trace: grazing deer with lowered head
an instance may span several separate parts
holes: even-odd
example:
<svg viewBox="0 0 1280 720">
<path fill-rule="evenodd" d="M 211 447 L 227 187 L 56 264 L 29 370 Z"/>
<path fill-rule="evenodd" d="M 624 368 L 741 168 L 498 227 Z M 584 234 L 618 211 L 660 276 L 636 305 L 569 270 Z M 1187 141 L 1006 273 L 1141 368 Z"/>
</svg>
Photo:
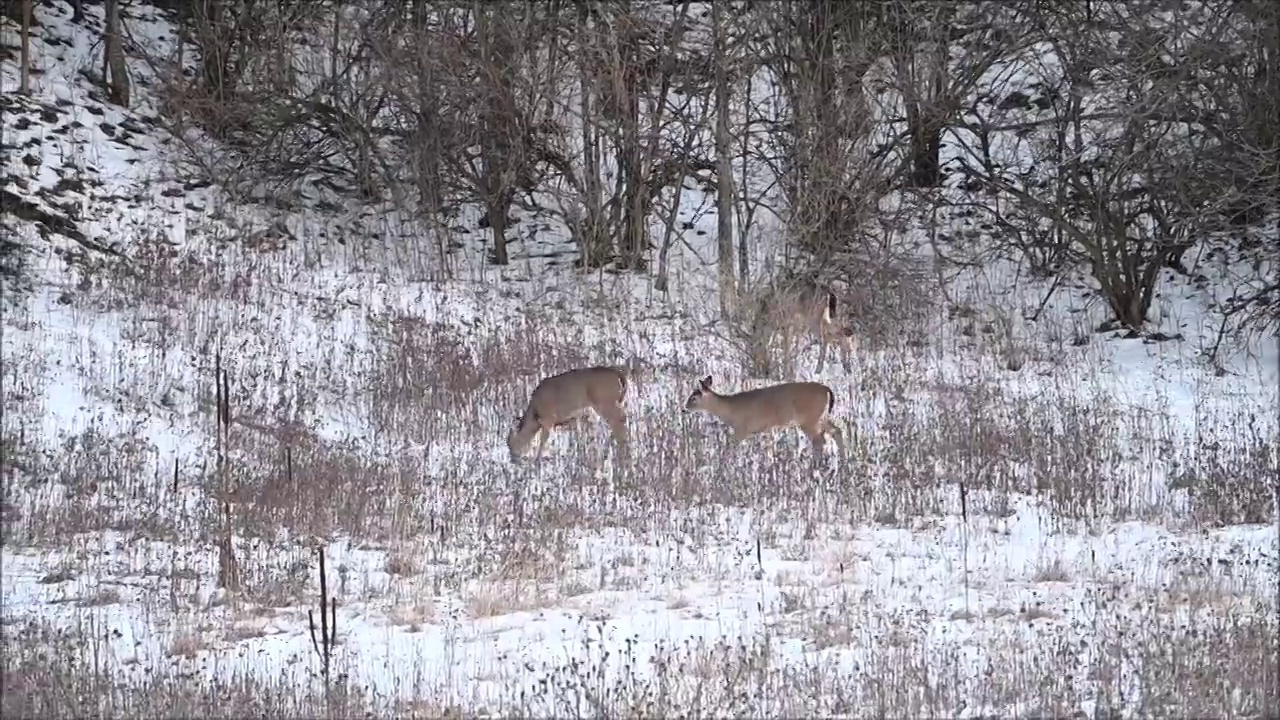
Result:
<svg viewBox="0 0 1280 720">
<path fill-rule="evenodd" d="M 589 367 L 575 369 L 545 378 L 535 387 L 523 413 L 515 418 L 515 424 L 508 437 L 508 446 L 512 461 L 516 460 L 526 452 L 536 434 L 539 439 L 536 459 L 540 459 L 551 431 L 558 427 L 574 425 L 592 409 L 609 425 L 612 437 L 625 455 L 627 448 L 624 403 L 628 388 L 627 371 L 619 367 Z"/>
<path fill-rule="evenodd" d="M 735 445 L 751 435 L 793 426 L 800 428 L 809 438 L 816 454 L 822 455 L 825 443 L 825 435 L 830 434 L 835 440 L 840 456 L 844 456 L 846 448 L 842 431 L 835 424 L 831 415 L 835 400 L 833 391 L 824 384 L 813 382 L 798 382 L 778 384 L 734 394 L 720 395 L 713 390 L 711 376 L 704 377 L 685 403 L 684 412 L 704 411 L 717 417 L 731 427 Z"/>
<path fill-rule="evenodd" d="M 773 288 L 763 296 L 757 317 L 758 329 L 781 330 L 789 338 L 796 332 L 816 338 L 820 347 L 816 372 L 820 373 L 824 370 L 829 344 L 835 344 L 840 349 L 842 366 L 846 372 L 851 371 L 852 355 L 856 342 L 851 327 L 838 321 L 838 301 L 835 292 L 811 282 L 800 282 L 795 284 Z"/>
</svg>

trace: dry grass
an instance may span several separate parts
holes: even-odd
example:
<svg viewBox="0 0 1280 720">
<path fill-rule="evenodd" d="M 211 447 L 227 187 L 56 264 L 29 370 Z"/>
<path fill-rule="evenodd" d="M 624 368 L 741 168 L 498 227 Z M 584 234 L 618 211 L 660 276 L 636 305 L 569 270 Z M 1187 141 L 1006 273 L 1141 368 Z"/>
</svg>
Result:
<svg viewBox="0 0 1280 720">
<path fill-rule="evenodd" d="M 770 641 L 694 643 L 662 648 L 650 660 L 641 660 L 627 642 L 607 649 L 614 657 L 606 665 L 597 646 L 585 660 L 538 670 L 540 693 L 510 692 L 502 703 L 483 710 L 504 715 L 585 715 L 617 717 L 778 715 L 931 716 L 953 714 L 960 701 L 989 716 L 1065 716 L 1074 712 L 1083 681 L 1092 683 L 1100 712 L 1107 715 L 1268 717 L 1277 712 L 1276 622 L 1262 615 L 1193 614 L 1194 628 L 1152 611 L 1141 623 L 1102 624 L 1090 647 L 1079 647 L 1050 632 L 1025 637 L 1017 632 L 994 637 L 976 674 L 959 652 L 930 645 L 922 631 L 911 626 L 838 629 L 833 640 L 860 643 L 866 659 L 855 669 L 819 662 L 798 666 L 778 665 L 777 649 Z M 291 681 L 148 670 L 128 688 L 92 657 L 105 651 L 92 640 L 92 628 L 57 630 L 48 625 L 5 625 L 3 716 L 8 717 L 163 717 L 167 716 L 260 717 L 370 716 L 393 709 L 396 715 L 468 717 L 482 711 L 426 692 L 410 697 L 350 692 L 340 683 L 326 695 Z M 1138 667 L 1135 684 L 1120 684 L 1122 667 Z M 1084 669 L 1083 661 L 1091 662 L 1088 679 L 1065 669 Z"/>
<path fill-rule="evenodd" d="M 421 632 L 423 625 L 436 621 L 436 609 L 429 603 L 412 603 L 410 604 L 397 604 L 392 607 L 389 613 L 389 618 L 392 624 L 398 626 L 405 626 L 411 632 Z"/>
<path fill-rule="evenodd" d="M 208 647 L 206 640 L 198 630 L 188 626 L 183 626 L 176 630 L 169 644 L 169 654 L 174 657 L 193 658 L 200 652 Z"/>
<path fill-rule="evenodd" d="M 1010 306 L 949 311 L 918 267 L 896 256 L 843 258 L 842 293 L 861 347 L 854 378 L 836 385 L 852 451 L 833 472 L 811 471 L 806 443 L 795 435 L 759 439 L 726 455 L 721 427 L 677 412 L 691 380 L 709 367 L 802 376 L 816 359 L 782 343 L 724 345 L 687 316 L 646 323 L 600 284 L 537 294 L 505 278 L 500 293 L 524 294 L 518 312 L 498 318 L 484 308 L 507 304 L 485 283 L 449 286 L 464 307 L 432 305 L 438 288 L 407 283 L 443 274 L 426 263 L 421 228 L 376 219 L 326 227 L 342 244 L 318 241 L 319 211 L 306 232 L 251 208 L 233 218 L 186 208 L 182 232 L 192 252 L 168 241 L 168 224 L 115 226 L 130 262 L 83 259 L 60 298 L 63 327 L 45 328 L 22 298 L 5 306 L 5 327 L 66 350 L 59 356 L 8 342 L 0 371 L 3 548 L 37 583 L 31 602 L 59 603 L 58 626 L 5 604 L 0 714 L 7 717 L 604 717 L 1033 716 L 1074 717 L 1087 699 L 1095 716 L 1280 717 L 1275 605 L 1253 578 L 1266 572 L 1175 569 L 1146 578 L 1098 576 L 1055 551 L 982 587 L 949 547 L 860 544 L 864 529 L 886 537 L 944 537 L 939 527 L 994 534 L 1028 504 L 1046 510 L 1042 536 L 1076 538 L 1138 520 L 1188 534 L 1236 524 L 1276 522 L 1277 438 L 1249 409 L 1197 410 L 1194 436 L 1167 421 L 1172 408 L 1137 410 L 1103 386 L 1081 386 L 1056 371 L 1099 346 L 1082 318 L 1049 329 L 1052 353 L 1037 344 Z M 247 652 L 265 636 L 300 628 L 319 599 L 314 548 L 346 543 L 345 555 L 329 566 L 328 591 L 340 604 L 342 650 L 360 646 L 351 618 L 384 608 L 396 635 L 502 623 L 502 616 L 554 607 L 582 610 L 583 646 L 572 656 L 509 658 L 492 674 L 513 676 L 496 698 L 479 705 L 470 688 L 422 686 L 387 648 L 391 687 L 347 681 L 347 673 L 385 658 L 354 657 L 322 688 L 311 658 L 292 657 L 281 672 L 242 674 L 215 652 Z M 637 380 L 630 412 L 634 464 L 612 473 L 602 461 L 599 424 L 557 436 L 542 467 L 508 465 L 501 440 L 534 383 L 551 371 L 637 357 L 656 370 Z M 612 592 L 645 589 L 675 566 L 656 601 L 672 613 L 722 623 L 720 588 L 752 576 L 762 628 L 741 640 L 676 640 L 641 649 L 630 637 L 605 636 Z M 873 559 L 940 551 L 944 579 L 876 578 Z M 242 577 L 237 593 L 215 588 L 217 544 L 226 531 Z M 157 657 L 113 643 L 124 628 L 161 637 Z M 231 421 L 220 443 L 214 408 L 218 369 L 229 391 Z M 924 602 L 931 582 L 954 592 L 962 575 L 964 597 Z M 581 547 L 601 537 L 618 541 L 595 562 Z M 52 398 L 94 409 L 67 423 L 67 408 L 43 405 Z M 729 511 L 750 513 L 749 528 L 729 527 Z M 791 565 L 771 573 L 760 559 L 766 552 Z M 914 582 L 918 588 L 882 598 L 875 591 Z M 68 428 L 65 437 L 45 437 L 47 419 Z M 299 273 L 338 276 L 312 285 Z M 949 353 L 983 361 L 951 366 Z M 32 572 L 24 554 L 49 560 Z M 662 564 L 663 554 L 699 560 Z M 1037 387 L 1018 380 L 1045 373 Z"/>
<path fill-rule="evenodd" d="M 639 673 L 626 645 L 610 649 L 621 654 L 620 671 L 606 678 L 597 676 L 593 663 L 571 664 L 548 671 L 544 694 L 514 708 L 518 711 L 562 716 L 587 699 L 593 713 L 627 717 L 768 715 L 790 717 L 839 714 L 884 717 L 950 716 L 962 705 L 987 715 L 1062 716 L 1073 714 L 1086 679 L 1095 683 L 1100 711 L 1147 717 L 1183 716 L 1182 709 L 1195 708 L 1195 716 L 1269 717 L 1279 710 L 1276 655 L 1277 625 L 1273 617 L 1218 617 L 1199 629 L 1159 622 L 1152 627 L 1114 626 L 1100 628 L 1094 646 L 1079 649 L 1051 631 L 1026 637 L 1018 631 L 1004 635 L 986 645 L 981 669 L 975 674 L 957 649 L 931 645 L 922 631 L 903 627 L 842 629 L 816 643 L 857 642 L 865 651 L 857 669 L 820 662 L 798 666 L 778 665 L 778 649 L 767 640 L 742 643 L 694 643 L 663 649 L 651 661 L 652 676 Z M 1136 685 L 1121 685 L 1119 669 L 1126 662 L 1139 668 Z M 1080 677 L 1082 658 L 1093 662 L 1093 677 Z"/>
<path fill-rule="evenodd" d="M 1050 562 L 1039 567 L 1031 579 L 1035 582 L 1067 582 L 1071 580 L 1071 576 L 1069 571 L 1059 558 L 1055 558 Z"/>
<path fill-rule="evenodd" d="M 79 604 L 83 607 L 94 607 L 118 604 L 122 601 L 121 593 L 116 588 L 106 587 L 99 587 L 93 594 L 80 600 Z"/>
<path fill-rule="evenodd" d="M 488 618 L 535 610 L 557 605 L 559 600 L 545 588 L 541 587 L 539 583 L 522 580 L 508 580 L 510 581 L 477 582 L 465 593 L 465 604 L 468 616 L 474 619 Z"/>
<path fill-rule="evenodd" d="M 7 718 L 170 717 L 246 718 L 256 717 L 298 720 L 325 716 L 352 717 L 372 715 L 374 706 L 362 693 L 350 693 L 341 685 L 327 693 L 312 691 L 288 679 L 269 679 L 241 674 L 223 677 L 185 671 L 148 668 L 128 684 L 122 684 L 116 670 L 102 661 L 106 656 L 101 633 L 88 628 L 68 630 L 35 623 L 3 626 L 5 651 L 0 670 L 4 693 L 0 695 L 0 714 Z"/>
<path fill-rule="evenodd" d="M 460 327 L 389 302 L 354 307 L 291 296 L 278 264 L 236 260 L 231 251 L 219 266 L 158 257 L 142 277 L 87 282 L 75 299 L 79 313 L 118 312 L 129 331 L 129 357 L 79 356 L 66 362 L 122 410 L 183 425 L 188 448 L 165 455 L 147 441 L 148 427 L 95 422 L 52 445 L 37 439 L 36 379 L 4 386 L 25 411 L 5 419 L 5 546 L 50 547 L 102 532 L 205 550 L 218 538 L 220 499 L 229 501 L 245 587 L 237 601 L 270 608 L 316 603 L 313 543 L 337 540 L 390 549 L 376 569 L 393 580 L 367 580 L 331 567 L 332 592 L 346 602 L 387 592 L 384 581 L 460 590 L 466 616 L 484 618 L 549 607 L 594 590 L 633 590 L 644 581 L 643 558 L 618 558 L 592 579 L 573 566 L 578 540 L 624 530 L 639 545 L 675 545 L 700 551 L 729 542 L 715 519 L 726 507 L 756 510 L 754 532 L 768 548 L 786 527 L 886 525 L 916 531 L 961 514 L 959 485 L 964 484 L 967 518 L 1007 519 L 1017 498 L 1031 497 L 1060 524 L 1045 532 L 1083 532 L 1130 520 L 1156 520 L 1175 528 L 1275 522 L 1276 441 L 1245 410 L 1215 414 L 1213 435 L 1188 437 L 1159 417 L 1124 406 L 1099 386 L 1090 393 L 1049 377 L 1036 393 L 1012 387 L 1004 374 L 944 375 L 928 351 L 885 337 L 869 339 L 852 386 L 841 386 L 838 408 L 849 429 L 850 454 L 833 473 L 810 472 L 807 443 L 795 436 L 763 438 L 725 454 L 721 427 L 678 413 L 688 376 L 655 373 L 630 411 L 634 464 L 613 474 L 599 460 L 599 424 L 555 436 L 543 466 L 511 466 L 500 451 L 509 422 L 541 375 L 578 364 L 622 361 L 638 349 L 544 307 L 516 321 Z M 813 649 L 857 649 L 859 669 L 786 665 L 772 643 L 667 648 L 647 666 L 617 647 L 622 663 L 545 668 L 544 696 L 509 698 L 509 713 L 592 712 L 614 715 L 811 714 L 947 715 L 978 697 L 996 711 L 1055 715 L 1077 705 L 1079 650 L 1052 633 L 1058 611 L 1031 605 L 957 611 L 956 620 L 980 618 L 1019 629 L 991 641 L 984 677 L 962 676 L 960 650 L 932 647 L 920 625 L 892 625 L 849 609 L 875 598 L 855 598 L 830 609 L 797 577 L 779 578 L 784 638 L 805 638 Z M 1199 625 L 1170 627 L 1162 614 L 1134 631 L 1105 628 L 1091 657 L 1114 704 L 1136 702 L 1118 677 L 1120 662 L 1141 662 L 1139 706 L 1156 714 L 1257 715 L 1275 707 L 1274 621 L 1234 614 L 1217 585 L 1188 583 L 1173 606 L 1205 617 Z M 6 713 L 68 715 L 62 703 L 92 689 L 110 716 L 134 711 L 292 717 L 318 712 L 320 699 L 244 677 L 224 686 L 159 674 L 126 694 L 108 675 L 31 651 L 6 660 Z M 222 346 L 235 418 L 226 436 L 224 475 L 218 470 L 212 395 L 214 352 L 219 343 L 293 325 L 319 353 Z M 819 559 L 828 588 L 853 582 L 860 556 L 845 546 Z M 439 610 L 425 597 L 393 606 L 391 623 L 415 631 L 433 623 Z M 169 653 L 194 657 L 207 645 L 194 626 L 175 632 Z M 347 439 L 319 429 L 336 405 L 364 431 Z M 34 353 L 5 368 L 5 380 L 45 376 Z M 1036 582 L 1072 581 L 1063 564 L 1051 559 L 1031 573 Z M 50 571 L 50 584 L 92 575 L 94 568 L 63 567 Z M 667 609 L 693 613 L 691 595 L 667 596 Z M 263 627 L 247 622 L 227 633 L 233 640 L 254 637 Z M 682 339 L 681 353 L 717 352 L 694 337 Z M 196 589 L 174 590 L 174 607 L 187 607 Z M 362 712 L 364 700 L 343 696 L 343 711 Z M 213 571 L 197 564 L 183 571 L 206 580 Z M 298 308 L 321 319 L 303 329 Z M 214 692 L 232 700 L 208 708 Z"/>
</svg>

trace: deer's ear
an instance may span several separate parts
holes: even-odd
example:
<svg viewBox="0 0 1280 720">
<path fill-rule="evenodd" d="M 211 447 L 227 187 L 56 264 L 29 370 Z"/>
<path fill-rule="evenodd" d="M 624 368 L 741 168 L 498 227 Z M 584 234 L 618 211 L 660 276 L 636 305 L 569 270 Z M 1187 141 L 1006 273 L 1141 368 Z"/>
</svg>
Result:
<svg viewBox="0 0 1280 720">
<path fill-rule="evenodd" d="M 712 386 L 712 376 L 708 375 L 699 381 L 699 385 L 702 389 L 706 390 L 710 390 Z"/>
</svg>

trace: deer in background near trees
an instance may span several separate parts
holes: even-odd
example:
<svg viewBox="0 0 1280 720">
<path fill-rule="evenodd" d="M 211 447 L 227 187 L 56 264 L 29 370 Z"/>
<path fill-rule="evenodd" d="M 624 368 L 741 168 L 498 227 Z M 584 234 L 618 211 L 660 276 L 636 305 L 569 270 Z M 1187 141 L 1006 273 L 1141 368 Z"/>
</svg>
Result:
<svg viewBox="0 0 1280 720">
<path fill-rule="evenodd" d="M 812 282 L 799 282 L 790 285 L 773 287 L 760 298 L 756 318 L 756 333 L 766 329 L 783 331 L 789 342 L 797 333 L 815 338 L 820 346 L 816 372 L 821 373 L 825 366 L 829 344 L 835 344 L 840 350 L 842 367 L 847 372 L 851 371 L 852 355 L 857 345 L 852 330 L 846 323 L 839 322 L 839 309 L 837 295 L 829 289 Z"/>
</svg>

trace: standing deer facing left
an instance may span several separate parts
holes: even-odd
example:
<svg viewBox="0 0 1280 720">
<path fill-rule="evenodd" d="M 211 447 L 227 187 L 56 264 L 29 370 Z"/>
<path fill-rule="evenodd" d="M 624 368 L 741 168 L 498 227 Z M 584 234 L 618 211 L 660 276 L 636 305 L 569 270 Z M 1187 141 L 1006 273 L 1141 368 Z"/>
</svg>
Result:
<svg viewBox="0 0 1280 720">
<path fill-rule="evenodd" d="M 799 427 L 810 440 L 814 451 L 820 458 L 823 454 L 826 435 L 831 435 L 835 441 L 839 455 L 844 458 L 846 450 L 843 433 L 832 418 L 835 400 L 834 392 L 826 385 L 814 382 L 795 382 L 778 384 L 734 394 L 720 394 L 712 390 L 712 376 L 705 376 L 687 399 L 684 412 L 703 411 L 717 417 L 731 428 L 734 446 L 750 436 L 788 427 Z"/>
<path fill-rule="evenodd" d="M 515 418 L 515 424 L 508 437 L 508 448 L 513 462 L 523 456 L 536 435 L 539 441 L 535 459 L 540 459 L 551 431 L 556 428 L 575 425 L 592 410 L 608 423 L 612 438 L 624 455 L 628 452 L 627 432 L 624 405 L 628 387 L 627 371 L 621 367 L 599 366 L 574 369 L 544 378 L 534 389 L 523 413 Z"/>
</svg>

